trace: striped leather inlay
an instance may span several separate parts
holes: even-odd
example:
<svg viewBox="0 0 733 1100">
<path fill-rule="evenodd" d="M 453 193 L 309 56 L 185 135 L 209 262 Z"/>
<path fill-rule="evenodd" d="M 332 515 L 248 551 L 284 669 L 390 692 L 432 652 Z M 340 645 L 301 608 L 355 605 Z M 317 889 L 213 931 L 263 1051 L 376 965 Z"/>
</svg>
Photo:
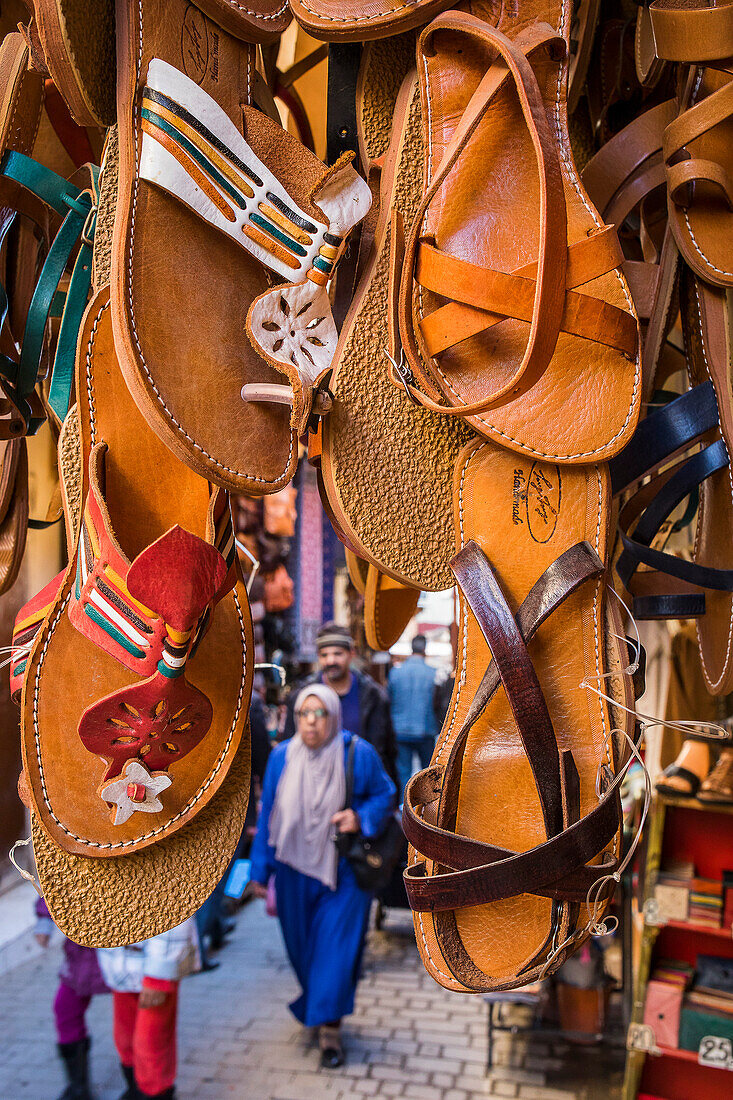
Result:
<svg viewBox="0 0 733 1100">
<path fill-rule="evenodd" d="M 108 635 L 112 642 L 135 660 L 141 661 L 152 654 L 152 647 L 160 646 L 157 670 L 171 679 L 183 674 L 186 663 L 208 623 L 209 607 L 204 610 L 194 630 L 181 632 L 166 623 L 162 646 L 153 624 L 160 624 L 160 616 L 134 598 L 128 590 L 124 579 L 107 563 L 99 568 L 100 544 L 88 503 L 82 519 L 82 529 L 79 543 L 74 594 L 85 615 Z M 233 564 L 236 552 L 230 509 L 225 503 L 215 524 L 214 546 L 224 558 L 229 571 Z M 94 581 L 87 584 L 91 575 Z"/>
<path fill-rule="evenodd" d="M 146 87 L 143 92 L 142 123 L 144 132 L 159 142 L 185 169 L 229 222 L 235 220 L 234 208 L 246 212 L 248 221 L 261 232 L 254 234 L 245 221 L 242 232 L 282 262 L 297 269 L 313 244 L 318 227 L 297 213 L 271 191 L 267 192 L 268 203 L 247 204 L 256 195 L 249 181 L 260 187 L 264 184 L 257 174 L 186 109 L 156 89 Z"/>
</svg>

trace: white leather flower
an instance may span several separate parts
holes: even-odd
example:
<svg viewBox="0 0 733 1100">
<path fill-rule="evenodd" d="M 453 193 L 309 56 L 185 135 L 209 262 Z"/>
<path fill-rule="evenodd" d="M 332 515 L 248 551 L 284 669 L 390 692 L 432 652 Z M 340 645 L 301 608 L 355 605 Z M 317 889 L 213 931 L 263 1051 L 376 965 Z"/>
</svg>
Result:
<svg viewBox="0 0 733 1100">
<path fill-rule="evenodd" d="M 120 776 L 103 785 L 99 791 L 103 800 L 116 806 L 116 810 L 113 825 L 124 824 L 135 812 L 156 813 L 163 809 L 162 801 L 156 796 L 171 785 L 172 780 L 166 773 L 160 772 L 151 774 L 139 760 L 134 759 L 127 762 Z"/>
</svg>

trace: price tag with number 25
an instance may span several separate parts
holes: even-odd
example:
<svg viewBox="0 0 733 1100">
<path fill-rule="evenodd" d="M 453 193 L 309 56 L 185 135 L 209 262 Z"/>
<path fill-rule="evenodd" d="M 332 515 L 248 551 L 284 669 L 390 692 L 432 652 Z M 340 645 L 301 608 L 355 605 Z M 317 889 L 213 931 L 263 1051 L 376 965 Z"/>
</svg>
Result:
<svg viewBox="0 0 733 1100">
<path fill-rule="evenodd" d="M 698 1064 L 723 1069 L 733 1070 L 733 1044 L 730 1039 L 712 1036 L 705 1036 L 700 1042 L 698 1053 Z"/>
</svg>

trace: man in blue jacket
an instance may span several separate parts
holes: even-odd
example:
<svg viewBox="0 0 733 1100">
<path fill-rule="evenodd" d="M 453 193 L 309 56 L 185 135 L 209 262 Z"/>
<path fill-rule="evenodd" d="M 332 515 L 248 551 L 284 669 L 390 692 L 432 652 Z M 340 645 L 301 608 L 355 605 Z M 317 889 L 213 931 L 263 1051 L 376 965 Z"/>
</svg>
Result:
<svg viewBox="0 0 733 1100">
<path fill-rule="evenodd" d="M 418 633 L 412 640 L 412 655 L 400 666 L 394 668 L 390 671 L 388 682 L 392 719 L 397 741 L 397 768 L 402 792 L 415 770 L 415 755 L 419 760 L 419 767 L 426 768 L 430 762 L 437 734 L 437 725 L 433 706 L 435 681 L 435 671 L 425 661 L 426 636 Z"/>
</svg>

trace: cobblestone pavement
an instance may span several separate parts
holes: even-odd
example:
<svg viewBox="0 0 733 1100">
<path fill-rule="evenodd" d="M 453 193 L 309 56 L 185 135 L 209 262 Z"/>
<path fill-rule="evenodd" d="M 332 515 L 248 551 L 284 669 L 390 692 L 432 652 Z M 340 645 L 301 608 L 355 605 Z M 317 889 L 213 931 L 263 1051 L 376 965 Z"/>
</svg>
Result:
<svg viewBox="0 0 733 1100">
<path fill-rule="evenodd" d="M 402 911 L 390 910 L 383 932 L 371 932 L 355 1012 L 345 1024 L 346 1067 L 337 1071 L 320 1071 L 312 1035 L 295 1024 L 286 1007 L 298 990 L 286 960 L 276 921 L 266 917 L 262 903 L 253 902 L 239 915 L 235 933 L 220 956 L 220 968 L 185 980 L 180 991 L 178 1100 L 360 1100 L 364 1097 L 402 1097 L 417 1100 L 473 1100 L 478 1097 L 515 1097 L 519 1100 L 613 1100 L 620 1096 L 621 1055 L 596 1048 L 590 1050 L 502 1035 L 495 1042 L 495 1067 L 486 1077 L 486 1005 L 478 998 L 451 993 L 438 987 L 424 972 L 415 947 L 410 918 Z M 63 1089 L 63 1078 L 55 1053 L 51 1009 L 61 951 L 57 943 L 41 957 L 20 965 L 4 975 L 0 1000 L 0 1097 L 4 1100 L 54 1100 Z M 92 1036 L 92 1076 L 98 1100 L 116 1100 L 123 1088 L 111 1035 L 111 997 L 97 997 L 89 1008 L 88 1021 Z"/>
</svg>

